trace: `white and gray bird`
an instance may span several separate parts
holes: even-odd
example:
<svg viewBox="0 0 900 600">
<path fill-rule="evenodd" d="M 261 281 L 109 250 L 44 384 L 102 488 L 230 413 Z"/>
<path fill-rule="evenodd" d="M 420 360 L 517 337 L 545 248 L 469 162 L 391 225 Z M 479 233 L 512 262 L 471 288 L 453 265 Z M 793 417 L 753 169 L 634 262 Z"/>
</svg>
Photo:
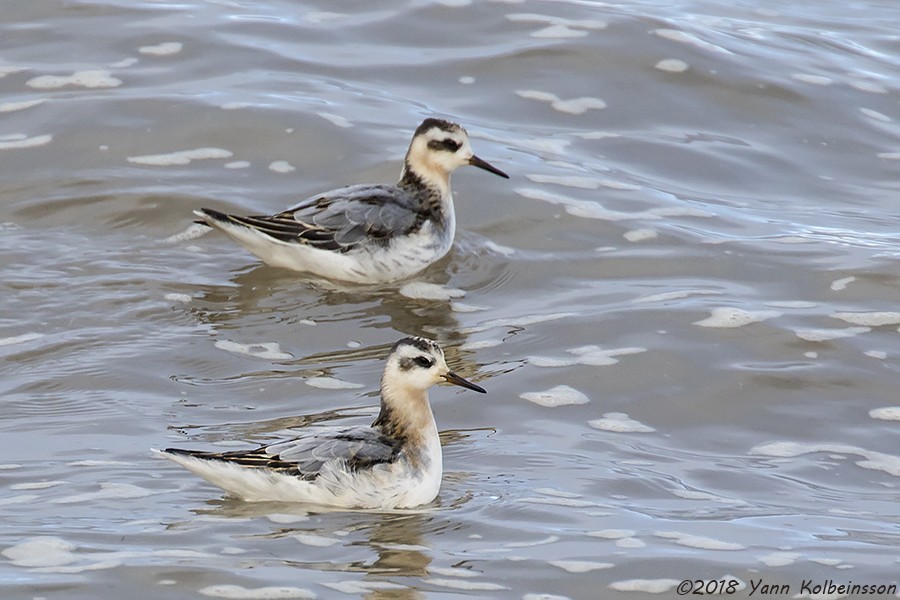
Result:
<svg viewBox="0 0 900 600">
<path fill-rule="evenodd" d="M 169 448 L 159 453 L 233 495 L 250 502 L 274 501 L 297 502 L 345 508 L 379 509 L 410 508 L 431 502 L 438 493 L 442 477 L 442 454 L 438 432 L 428 398 L 428 388 L 442 380 L 485 394 L 484 389 L 453 373 L 447 366 L 442 349 L 433 341 L 418 337 L 406 337 L 395 343 L 387 359 L 381 382 L 381 410 L 371 426 L 331 426 L 309 427 L 300 437 L 247 451 L 209 452 Z"/>
<path fill-rule="evenodd" d="M 195 211 L 201 222 L 220 230 L 269 265 L 310 273 L 329 279 L 362 284 L 392 282 L 410 277 L 446 255 L 455 237 L 456 221 L 450 183 L 450 174 L 461 165 L 472 165 L 505 178 L 509 176 L 474 154 L 465 129 L 455 123 L 429 117 L 416 129 L 405 158 L 399 182 L 395 185 L 379 184 L 352 185 L 315 195 L 280 213 L 268 216 L 237 216 L 206 208 Z"/>
</svg>

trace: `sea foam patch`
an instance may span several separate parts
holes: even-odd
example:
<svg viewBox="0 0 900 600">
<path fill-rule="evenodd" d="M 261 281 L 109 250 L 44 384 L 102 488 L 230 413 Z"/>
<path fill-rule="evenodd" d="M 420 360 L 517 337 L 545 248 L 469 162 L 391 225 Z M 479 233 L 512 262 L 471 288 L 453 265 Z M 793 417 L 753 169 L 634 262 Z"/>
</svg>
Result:
<svg viewBox="0 0 900 600">
<path fill-rule="evenodd" d="M 228 584 L 222 584 L 204 587 L 197 591 L 202 595 L 210 597 L 243 600 L 268 600 L 291 599 L 304 599 L 313 600 L 317 597 L 315 593 L 303 588 L 284 586 L 270 586 L 255 588 L 246 588 L 238 585 Z"/>
<path fill-rule="evenodd" d="M 282 351 L 278 343 L 274 342 L 270 342 L 247 344 L 243 344 L 229 340 L 217 340 L 214 345 L 217 348 L 231 353 L 244 355 L 271 360 L 285 360 L 292 359 L 294 355 Z"/>
<path fill-rule="evenodd" d="M 736 543 L 722 541 L 712 538 L 688 534 L 675 531 L 659 531 L 653 534 L 660 538 L 673 540 L 676 544 L 688 547 L 709 550 L 724 550 L 728 551 L 743 550 L 746 546 Z"/>
<path fill-rule="evenodd" d="M 682 580 L 661 578 L 662 579 L 636 579 L 615 581 L 609 584 L 609 587 L 617 591 L 650 593 L 659 594 L 666 593 L 674 589 Z"/>
<path fill-rule="evenodd" d="M 30 108 L 45 103 L 46 99 L 37 99 L 22 101 L 0 103 L 0 113 L 13 112 Z"/>
<path fill-rule="evenodd" d="M 599 98 L 591 97 L 581 97 L 564 100 L 554 94 L 547 92 L 535 90 L 519 90 L 515 93 L 521 98 L 535 100 L 550 103 L 555 110 L 565 113 L 575 115 L 579 115 L 591 110 L 599 110 L 607 108 L 606 102 Z"/>
<path fill-rule="evenodd" d="M 562 406 L 587 404 L 590 400 L 586 395 L 579 391 L 567 385 L 559 385 L 544 391 L 536 392 L 529 392 L 520 394 L 520 398 L 524 399 L 539 405 L 552 408 Z"/>
<path fill-rule="evenodd" d="M 50 134 L 46 134 L 29 137 L 23 134 L 14 134 L 0 137 L 0 150 L 17 149 L 30 148 L 42 146 L 49 144 L 54 137 Z"/>
<path fill-rule="evenodd" d="M 812 453 L 824 453 L 840 455 L 856 455 L 864 458 L 860 460 L 854 464 L 863 468 L 885 472 L 893 476 L 900 477 L 900 456 L 892 455 L 845 444 L 807 444 L 795 442 L 774 442 L 755 446 L 750 450 L 748 454 L 782 458 L 793 458 Z"/>
<path fill-rule="evenodd" d="M 626 413 L 616 412 L 604 413 L 603 418 L 590 420 L 588 424 L 592 427 L 599 430 L 620 433 L 651 433 L 657 430 L 636 420 L 629 417 Z"/>
<path fill-rule="evenodd" d="M 873 409 L 868 412 L 869 416 L 874 419 L 883 420 L 900 421 L 900 406 L 894 406 L 892 407 L 885 407 Z"/>
<path fill-rule="evenodd" d="M 138 49 L 138 52 L 145 55 L 158 56 L 167 56 L 177 54 L 181 52 L 183 48 L 183 44 L 180 42 L 165 42 L 155 45 L 143 46 Z"/>
<path fill-rule="evenodd" d="M 123 82 L 119 79 L 113 76 L 109 71 L 103 70 L 85 70 L 76 72 L 67 76 L 44 75 L 33 78 L 27 81 L 26 85 L 34 89 L 56 89 L 68 86 L 73 86 L 87 88 L 112 88 L 119 87 Z"/>
<path fill-rule="evenodd" d="M 125 158 L 129 163 L 153 166 L 176 166 L 187 165 L 196 160 L 224 159 L 232 157 L 233 153 L 227 150 L 211 147 L 204 147 L 195 149 L 162 154 L 135 156 Z"/>
<path fill-rule="evenodd" d="M 849 327 L 845 328 L 829 328 L 807 329 L 794 330 L 797 337 L 806 341 L 815 342 L 823 342 L 838 339 L 852 337 L 871 331 L 871 327 Z"/>
<path fill-rule="evenodd" d="M 900 324 L 900 312 L 893 312 L 883 311 L 881 312 L 838 312 L 831 315 L 833 318 L 841 320 L 854 325 L 869 327 L 875 327 L 889 325 L 896 325 Z"/>
<path fill-rule="evenodd" d="M 319 376 L 306 379 L 305 382 L 309 386 L 321 389 L 356 389 L 364 387 L 365 385 L 341 380 L 337 378 L 324 376 Z"/>
<path fill-rule="evenodd" d="M 463 290 L 426 282 L 415 281 L 405 284 L 399 289 L 399 293 L 405 297 L 413 299 L 423 300 L 446 301 L 456 298 L 463 298 L 467 293 Z"/>
<path fill-rule="evenodd" d="M 782 312 L 763 310 L 751 311 L 730 307 L 717 307 L 712 310 L 710 316 L 704 319 L 692 323 L 702 327 L 715 328 L 737 328 L 764 321 L 781 316 Z"/>
</svg>

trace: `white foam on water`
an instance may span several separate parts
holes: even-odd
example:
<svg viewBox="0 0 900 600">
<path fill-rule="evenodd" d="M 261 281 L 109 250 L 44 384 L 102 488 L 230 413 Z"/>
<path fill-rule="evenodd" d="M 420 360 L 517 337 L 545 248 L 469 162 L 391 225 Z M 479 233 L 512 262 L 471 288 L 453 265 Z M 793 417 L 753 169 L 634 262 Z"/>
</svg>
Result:
<svg viewBox="0 0 900 600">
<path fill-rule="evenodd" d="M 379 595 L 370 593 L 382 590 L 404 590 L 409 589 L 405 586 L 387 581 L 374 581 L 346 580 L 335 582 L 324 582 L 322 585 L 345 594 L 355 595 L 365 597 L 378 597 Z"/>
<path fill-rule="evenodd" d="M 271 513 L 266 515 L 266 518 L 273 523 L 284 524 L 296 523 L 309 520 L 309 516 L 306 514 L 297 514 Z"/>
<path fill-rule="evenodd" d="M 224 164 L 223 167 L 227 169 L 234 170 L 250 168 L 251 164 L 249 161 L 243 160 L 239 160 L 237 161 L 232 161 Z"/>
<path fill-rule="evenodd" d="M 832 314 L 832 318 L 842 320 L 853 325 L 857 325 L 867 327 L 875 327 L 887 325 L 895 325 L 900 324 L 900 312 L 891 312 L 884 311 L 880 312 L 840 312 Z"/>
<path fill-rule="evenodd" d="M 651 593 L 658 594 L 667 593 L 680 583 L 682 580 L 661 578 L 662 579 L 640 579 L 622 580 L 610 583 L 608 587 L 617 591 Z"/>
<path fill-rule="evenodd" d="M 794 330 L 797 337 L 804 340 L 812 342 L 823 342 L 838 339 L 852 337 L 871 331 L 870 327 L 850 327 L 839 329 L 824 328 L 816 329 Z"/>
<path fill-rule="evenodd" d="M 633 548 L 633 549 L 646 547 L 646 543 L 639 539 L 634 537 L 627 537 L 616 540 L 615 545 L 621 548 Z"/>
<path fill-rule="evenodd" d="M 53 137 L 51 134 L 47 134 L 28 137 L 23 134 L 16 134 L 9 136 L 3 136 L 0 140 L 0 150 L 32 148 L 47 145 L 52 141 Z"/>
<path fill-rule="evenodd" d="M 45 334 L 36 332 L 29 332 L 16 336 L 8 337 L 4 338 L 0 338 L 0 347 L 5 346 L 19 344 L 29 342 L 44 337 Z"/>
<path fill-rule="evenodd" d="M 278 160 L 270 163 L 268 167 L 271 171 L 284 174 L 289 173 L 297 169 L 286 160 Z"/>
<path fill-rule="evenodd" d="M 833 79 L 829 77 L 819 75 L 800 73 L 795 73 L 790 76 L 791 78 L 797 81 L 813 85 L 824 86 L 830 85 L 834 83 Z"/>
<path fill-rule="evenodd" d="M 47 99 L 36 99 L 24 101 L 0 103 L 0 113 L 13 112 L 30 108 L 45 103 Z"/>
<path fill-rule="evenodd" d="M 162 154 L 135 156 L 125 158 L 129 163 L 153 166 L 176 166 L 187 165 L 196 160 L 224 159 L 233 156 L 232 152 L 224 149 L 209 147 L 195 149 Z"/>
<path fill-rule="evenodd" d="M 588 424 L 595 429 L 612 432 L 621 433 L 651 433 L 657 431 L 653 428 L 629 417 L 626 413 L 614 412 L 604 414 L 602 418 L 589 421 Z"/>
<path fill-rule="evenodd" d="M 220 551 L 220 554 L 228 556 L 233 556 L 245 554 L 248 550 L 241 548 L 232 546 L 223 547 Z"/>
<path fill-rule="evenodd" d="M 720 46 L 706 41 L 686 32 L 678 30 L 666 28 L 662 28 L 651 31 L 652 33 L 664 39 L 689 45 L 704 50 L 716 53 L 725 54 L 733 54 L 732 52 Z"/>
<path fill-rule="evenodd" d="M 795 442 L 773 442 L 756 446 L 750 449 L 749 454 L 781 458 L 793 458 L 812 453 L 826 453 L 840 455 L 854 455 L 861 456 L 864 460 L 856 461 L 856 465 L 866 469 L 881 471 L 900 478 L 900 456 L 893 455 L 869 450 L 855 446 L 843 444 L 807 444 Z"/>
<path fill-rule="evenodd" d="M 655 68 L 662 71 L 674 73 L 681 73 L 688 70 L 689 66 L 686 62 L 678 59 L 673 59 L 663 59 L 656 63 Z"/>
<path fill-rule="evenodd" d="M 588 403 L 590 400 L 585 394 L 567 385 L 559 385 L 541 392 L 529 392 L 520 394 L 520 398 L 524 399 L 539 405 L 552 408 L 569 405 L 579 405 Z"/>
<path fill-rule="evenodd" d="M 130 466 L 134 466 L 135 463 L 125 461 L 105 460 L 79 460 L 66 463 L 66 466 L 79 467 L 109 467 Z"/>
<path fill-rule="evenodd" d="M 487 582 L 479 582 L 462 579 L 434 578 L 422 579 L 423 583 L 430 585 L 458 590 L 475 591 L 501 591 L 511 589 L 504 585 Z"/>
<path fill-rule="evenodd" d="M 58 481 L 49 481 L 11 484 L 8 489 L 15 490 L 37 490 L 46 489 L 63 485 L 67 485 L 69 482 L 60 480 Z"/>
<path fill-rule="evenodd" d="M 632 304 L 648 303 L 655 302 L 664 302 L 681 299 L 697 295 L 720 295 L 724 293 L 720 290 L 702 289 L 697 290 L 681 290 L 669 292 L 665 292 L 642 297 L 632 300 Z"/>
<path fill-rule="evenodd" d="M 253 103 L 247 102 L 237 101 L 232 102 L 224 103 L 218 107 L 223 110 L 237 110 L 254 106 Z"/>
<path fill-rule="evenodd" d="M 25 67 L 4 66 L 0 66 L 0 80 L 8 75 L 27 70 Z"/>
<path fill-rule="evenodd" d="M 676 544 L 688 547 L 709 550 L 714 550 L 733 551 L 746 549 L 746 546 L 737 543 L 727 542 L 711 538 L 683 533 L 675 531 L 657 531 L 654 535 L 661 538 L 673 540 Z"/>
<path fill-rule="evenodd" d="M 561 367 L 577 365 L 598 366 L 609 366 L 619 363 L 618 356 L 647 352 L 647 348 L 637 347 L 631 347 L 611 349 L 604 349 L 593 344 L 566 350 L 569 354 L 573 355 L 573 358 L 564 358 L 537 356 L 526 357 L 527 363 L 537 367 Z"/>
<path fill-rule="evenodd" d="M 852 282 L 856 281 L 856 277 L 850 276 L 844 278 L 838 279 L 832 282 L 830 286 L 831 290 L 836 291 L 840 291 L 845 289 Z"/>
<path fill-rule="evenodd" d="M 691 490 L 677 489 L 671 491 L 672 494 L 678 497 L 690 500 L 697 500 L 706 502 L 711 501 L 733 506 L 736 505 L 746 505 L 747 503 L 742 500 L 718 496 L 707 492 L 703 492 L 696 490 Z"/>
<path fill-rule="evenodd" d="M 466 342 L 458 347 L 462 350 L 477 350 L 497 347 L 503 344 L 503 338 L 493 338 L 495 339 L 490 339 Z"/>
<path fill-rule="evenodd" d="M 533 492 L 549 496 L 561 498 L 579 498 L 584 497 L 580 494 L 574 493 L 556 489 L 557 488 L 551 488 L 544 487 L 540 488 L 536 488 Z"/>
<path fill-rule="evenodd" d="M 187 304 L 192 302 L 193 299 L 190 295 L 182 293 L 167 293 L 164 297 L 165 300 L 171 302 L 178 302 Z"/>
<path fill-rule="evenodd" d="M 474 83 L 476 81 L 475 77 L 469 76 L 461 76 L 458 80 L 460 84 L 466 85 L 470 85 Z"/>
<path fill-rule="evenodd" d="M 883 407 L 870 410 L 868 414 L 870 418 L 882 420 L 900 421 L 900 406 L 895 406 L 891 407 Z"/>
<path fill-rule="evenodd" d="M 640 228 L 642 229 L 631 230 L 623 234 L 623 237 L 628 241 L 634 243 L 656 238 L 658 237 L 657 231 L 649 228 Z"/>
<path fill-rule="evenodd" d="M 550 103 L 555 110 L 568 114 L 577 115 L 583 114 L 589 110 L 601 110 L 606 108 L 606 102 L 599 98 L 591 97 L 581 97 L 564 100 L 552 93 L 534 90 L 517 90 L 516 94 L 525 99 L 531 99 Z"/>
<path fill-rule="evenodd" d="M 859 81 L 856 80 L 848 82 L 850 86 L 858 90 L 869 93 L 881 94 L 885 94 L 889 93 L 888 89 L 877 83 L 869 81 Z"/>
<path fill-rule="evenodd" d="M 315 547 L 329 547 L 334 545 L 340 543 L 339 539 L 312 534 L 296 534 L 289 536 L 296 540 L 303 545 Z"/>
<path fill-rule="evenodd" d="M 159 493 L 155 491 L 130 484 L 108 482 L 104 482 L 99 485 L 100 489 L 94 492 L 89 492 L 51 500 L 55 504 L 68 504 L 109 499 L 127 499 L 148 497 Z"/>
<path fill-rule="evenodd" d="M 321 376 L 308 378 L 304 382 L 309 386 L 321 389 L 356 389 L 364 387 L 364 385 L 345 381 L 333 377 Z"/>
<path fill-rule="evenodd" d="M 445 301 L 457 298 L 463 298 L 467 293 L 463 290 L 426 282 L 417 281 L 405 284 L 398 290 L 401 295 L 411 299 L 441 301 Z"/>
<path fill-rule="evenodd" d="M 885 360 L 887 357 L 887 353 L 883 351 L 871 350 L 864 352 L 864 355 L 881 360 Z"/>
<path fill-rule="evenodd" d="M 583 573 L 615 567 L 614 563 L 610 563 L 593 561 L 562 560 L 549 561 L 549 564 L 570 573 Z"/>
<path fill-rule="evenodd" d="M 497 327 L 507 327 L 524 328 L 536 324 L 577 316 L 578 313 L 566 312 L 564 313 L 558 313 L 527 315 L 512 317 L 493 319 L 477 325 L 467 327 L 462 329 L 462 333 L 469 334 L 482 332 Z"/>
<path fill-rule="evenodd" d="M 788 300 L 786 301 L 771 301 L 763 303 L 765 306 L 774 308 L 797 309 L 808 309 L 817 307 L 818 303 L 807 301 L 794 301 Z"/>
<path fill-rule="evenodd" d="M 90 88 L 113 88 L 121 86 L 123 82 L 119 79 L 112 76 L 110 72 L 105 70 L 85 70 L 76 72 L 68 76 L 58 76 L 46 75 L 33 78 L 27 81 L 26 85 L 34 89 L 56 89 L 71 85 L 79 87 Z"/>
<path fill-rule="evenodd" d="M 892 119 L 888 116 L 880 112 L 876 111 L 872 109 L 860 107 L 860 112 L 867 117 L 880 122 L 892 122 Z"/>
<path fill-rule="evenodd" d="M 14 470 L 23 468 L 24 465 L 20 464 L 10 463 L 2 463 L 4 464 L 0 464 L 0 471 L 5 470 Z"/>
<path fill-rule="evenodd" d="M 613 540 L 633 537 L 637 534 L 634 530 L 622 529 L 608 529 L 604 530 L 600 530 L 587 532 L 587 536 L 597 538 Z"/>
<path fill-rule="evenodd" d="M 478 577 L 481 573 L 468 569 L 457 567 L 448 567 L 428 566 L 428 573 L 448 577 L 454 577 L 471 578 Z"/>
<path fill-rule="evenodd" d="M 772 567 L 788 566 L 795 563 L 802 556 L 800 553 L 794 552 L 777 551 L 763 556 L 758 557 L 759 561 L 767 566 Z"/>
<path fill-rule="evenodd" d="M 167 56 L 177 54 L 181 52 L 183 48 L 183 44 L 180 42 L 164 42 L 157 45 L 149 46 L 143 46 L 138 49 L 138 52 L 145 55 L 160 56 Z"/>
<path fill-rule="evenodd" d="M 579 217 L 612 221 L 630 220 L 634 219 L 655 220 L 671 217 L 683 216 L 688 217 L 712 217 L 711 213 L 688 207 L 663 207 L 630 213 L 607 209 L 600 202 L 580 200 L 534 188 L 515 188 L 515 192 L 523 197 L 542 201 L 557 205 L 562 205 L 569 214 Z"/>
<path fill-rule="evenodd" d="M 710 316 L 704 319 L 692 323 L 701 327 L 716 328 L 737 328 L 764 321 L 773 318 L 780 317 L 782 313 L 775 311 L 768 311 L 764 310 L 756 311 L 748 311 L 741 309 L 730 307 L 717 307 L 712 310 Z"/>
<path fill-rule="evenodd" d="M 214 345 L 218 349 L 237 354 L 272 360 L 286 360 L 294 358 L 290 353 L 282 352 L 278 343 L 274 342 L 247 344 L 242 344 L 229 340 L 217 340 Z"/>
<path fill-rule="evenodd" d="M 0 553 L 15 565 L 22 567 L 56 567 L 70 564 L 78 560 L 74 553 L 77 546 L 59 537 L 49 536 L 28 538 L 4 549 Z"/>
<path fill-rule="evenodd" d="M 245 588 L 238 585 L 223 584 L 209 586 L 199 589 L 198 593 L 205 596 L 220 598 L 244 600 L 268 600 L 291 599 L 304 599 L 313 600 L 317 597 L 315 593 L 303 588 L 283 586 L 271 586 L 256 588 Z"/>
<path fill-rule="evenodd" d="M 317 112 L 317 115 L 328 121 L 334 125 L 341 128 L 349 128 L 353 126 L 353 124 L 349 120 L 342 116 L 330 113 L 324 112 Z"/>
<path fill-rule="evenodd" d="M 504 548 L 528 548 L 551 544 L 560 540 L 561 538 L 556 535 L 550 535 L 539 540 L 524 542 L 512 542 L 504 544 Z"/>
</svg>

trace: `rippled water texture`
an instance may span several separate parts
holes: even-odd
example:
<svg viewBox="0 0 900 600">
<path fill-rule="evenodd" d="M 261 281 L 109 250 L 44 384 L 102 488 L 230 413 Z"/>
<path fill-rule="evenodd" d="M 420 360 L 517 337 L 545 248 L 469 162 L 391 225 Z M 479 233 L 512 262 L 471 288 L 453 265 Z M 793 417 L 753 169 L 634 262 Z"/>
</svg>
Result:
<svg viewBox="0 0 900 600">
<path fill-rule="evenodd" d="M 898 574 L 900 279 L 897 6 L 895 2 L 552 2 L 318 3 L 235 1 L 6 1 L 0 21 L 0 353 L 2 357 L 0 598 L 444 598 L 671 597 L 681 579 L 734 579 L 745 597 L 754 584 L 789 585 L 789 597 L 809 597 L 802 581 L 889 585 Z M 452 368 L 488 389 L 486 396 L 440 387 L 431 394 L 444 444 L 445 479 L 438 501 L 420 510 L 388 514 L 310 511 L 294 505 L 244 505 L 149 452 L 151 446 L 240 447 L 275 439 L 312 422 L 365 423 L 374 416 L 381 365 L 390 344 L 406 333 L 441 339 Z M 511 175 L 509 182 L 468 167 L 454 174 L 459 233 L 451 255 L 405 286 L 337 287 L 265 266 L 221 235 L 183 236 L 199 206 L 244 213 L 273 213 L 312 193 L 349 183 L 394 181 L 413 129 L 432 114 L 466 125 L 477 153 Z"/>
</svg>

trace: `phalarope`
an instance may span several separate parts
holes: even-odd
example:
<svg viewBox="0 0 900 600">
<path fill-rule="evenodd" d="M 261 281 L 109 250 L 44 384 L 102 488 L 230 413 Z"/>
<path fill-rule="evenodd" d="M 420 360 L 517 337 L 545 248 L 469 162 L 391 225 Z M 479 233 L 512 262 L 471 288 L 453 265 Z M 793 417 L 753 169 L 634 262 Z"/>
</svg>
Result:
<svg viewBox="0 0 900 600">
<path fill-rule="evenodd" d="M 205 208 L 195 211 L 201 222 L 222 231 L 269 265 L 283 267 L 332 279 L 365 284 L 395 281 L 409 277 L 446 255 L 454 240 L 456 224 L 449 175 L 460 166 L 472 165 L 508 179 L 508 175 L 473 154 L 466 130 L 457 124 L 429 117 L 416 129 L 405 158 L 399 182 L 395 185 L 375 184 L 352 185 L 315 195 L 284 211 L 270 216 L 236 216 Z"/>
<path fill-rule="evenodd" d="M 442 476 L 442 455 L 438 433 L 426 390 L 442 380 L 485 394 L 484 389 L 455 374 L 447 367 L 442 349 L 433 341 L 418 337 L 406 337 L 395 343 L 387 359 L 381 382 L 381 403 L 379 415 L 369 427 L 311 427 L 300 437 L 251 450 L 219 453 L 169 448 L 160 453 L 213 484 L 246 501 L 283 501 L 352 508 L 377 509 L 409 508 L 430 502 L 437 496 Z"/>
</svg>

